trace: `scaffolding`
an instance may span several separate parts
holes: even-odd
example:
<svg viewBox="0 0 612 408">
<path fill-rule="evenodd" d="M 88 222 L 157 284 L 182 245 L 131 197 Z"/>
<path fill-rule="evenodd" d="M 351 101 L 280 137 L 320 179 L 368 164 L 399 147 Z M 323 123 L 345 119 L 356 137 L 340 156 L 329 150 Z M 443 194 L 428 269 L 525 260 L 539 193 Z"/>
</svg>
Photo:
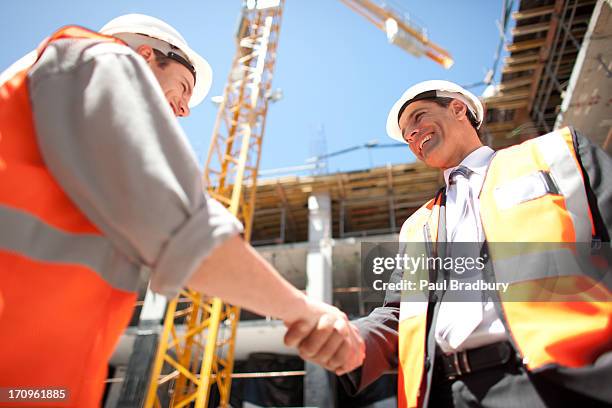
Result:
<svg viewBox="0 0 612 408">
<path fill-rule="evenodd" d="M 551 131 L 557 117 L 583 40 L 596 2 L 592 0 L 521 0 L 519 10 L 511 14 L 516 24 L 512 31 L 512 41 L 505 46 L 510 55 L 505 58 L 501 81 L 492 93 L 484 99 L 487 110 L 483 132 L 491 135 L 490 146 L 496 149 L 509 146 Z"/>
<path fill-rule="evenodd" d="M 532 120 L 539 129 L 546 133 L 551 132 L 558 113 L 561 97 L 567 88 L 569 78 L 581 43 L 572 32 L 584 34 L 585 29 L 588 19 L 583 18 L 577 18 L 577 11 L 580 1 L 575 0 L 563 2 L 563 9 L 550 27 L 550 31 L 554 33 L 552 52 L 546 56 L 546 62 L 542 69 L 540 82 L 537 86 L 537 90 L 530 108 Z M 585 27 L 579 27 L 578 24 Z"/>
</svg>

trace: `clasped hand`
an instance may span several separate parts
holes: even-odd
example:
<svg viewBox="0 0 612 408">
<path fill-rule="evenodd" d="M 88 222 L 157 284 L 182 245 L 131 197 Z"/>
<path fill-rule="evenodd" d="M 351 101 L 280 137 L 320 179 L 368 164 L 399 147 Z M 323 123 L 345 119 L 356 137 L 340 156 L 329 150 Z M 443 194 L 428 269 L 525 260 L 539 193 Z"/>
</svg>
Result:
<svg viewBox="0 0 612 408">
<path fill-rule="evenodd" d="M 330 305 L 323 303 L 309 300 L 307 306 L 309 312 L 307 317 L 303 317 L 293 322 L 285 322 L 288 328 L 284 341 L 287 346 L 297 348 L 302 359 L 313 362 L 338 375 L 347 373 L 362 365 L 365 355 L 365 345 L 356 326 L 349 321 L 345 313 Z"/>
</svg>

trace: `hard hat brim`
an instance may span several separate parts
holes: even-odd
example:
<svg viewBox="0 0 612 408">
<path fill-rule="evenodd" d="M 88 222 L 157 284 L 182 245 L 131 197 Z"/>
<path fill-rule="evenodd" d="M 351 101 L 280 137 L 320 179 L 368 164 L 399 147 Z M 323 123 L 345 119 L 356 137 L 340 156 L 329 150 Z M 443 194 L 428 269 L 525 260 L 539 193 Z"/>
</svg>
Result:
<svg viewBox="0 0 612 408">
<path fill-rule="evenodd" d="M 190 48 L 188 47 L 182 47 L 182 51 L 186 54 L 189 60 L 193 65 L 196 72 L 196 81 L 188 106 L 192 108 L 200 104 L 206 96 L 211 88 L 213 76 L 211 67 L 207 60 L 202 57 Z"/>
<path fill-rule="evenodd" d="M 397 100 L 394 104 L 389 112 L 387 119 L 386 128 L 387 134 L 393 139 L 399 142 L 403 143 L 408 144 L 402 136 L 398 121 L 398 116 L 400 110 L 407 101 L 407 98 L 402 97 Z"/>
</svg>

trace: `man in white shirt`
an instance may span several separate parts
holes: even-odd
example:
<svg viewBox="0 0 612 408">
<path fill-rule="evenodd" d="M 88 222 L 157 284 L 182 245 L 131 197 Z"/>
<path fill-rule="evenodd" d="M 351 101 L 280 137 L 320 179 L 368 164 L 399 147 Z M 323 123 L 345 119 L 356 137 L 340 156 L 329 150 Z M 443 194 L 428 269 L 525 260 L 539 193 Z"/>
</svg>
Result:
<svg viewBox="0 0 612 408">
<path fill-rule="evenodd" d="M 350 324 L 365 341 L 366 355 L 363 363 L 350 360 L 351 350 L 332 353 L 329 344 L 338 341 L 333 335 L 315 330 L 308 333 L 297 325 L 292 326 L 286 336 L 287 344 L 298 345 L 302 357 L 318 363 L 342 376 L 341 381 L 350 392 L 360 391 L 384 372 L 400 366 L 398 406 L 466 407 L 509 406 L 543 407 L 570 404 L 603 405 L 612 398 L 604 383 L 612 378 L 612 364 L 599 364 L 610 355 L 610 345 L 605 342 L 589 345 L 590 358 L 575 362 L 570 357 L 580 348 L 564 349 L 571 340 L 592 338 L 595 334 L 607 337 L 600 323 L 610 321 L 609 288 L 603 288 L 604 297 L 598 320 L 599 329 L 592 330 L 590 316 L 573 312 L 571 304 L 558 307 L 548 320 L 538 315 L 538 308 L 523 307 L 519 319 L 512 315 L 512 325 L 508 323 L 509 312 L 504 312 L 498 295 L 491 292 L 469 293 L 460 298 L 450 297 L 448 291 L 429 291 L 429 302 L 421 306 L 403 300 L 399 292 L 387 291 L 384 306 L 376 309 L 367 317 Z M 525 144 L 523 149 L 506 150 L 491 171 L 496 153 L 481 143 L 478 130 L 483 120 L 483 106 L 477 97 L 454 83 L 436 80 L 422 82 L 408 89 L 390 110 L 386 130 L 393 139 L 406 143 L 418 159 L 444 172 L 445 188 L 406 221 L 400 233 L 400 241 L 410 242 L 421 241 L 432 217 L 436 218 L 433 244 L 448 242 L 446 249 L 451 252 L 466 250 L 476 256 L 487 255 L 487 242 L 495 242 L 498 230 L 510 231 L 512 223 L 549 219 L 555 232 L 539 234 L 551 241 L 535 240 L 527 227 L 505 241 L 544 242 L 586 242 L 593 240 L 609 241 L 612 218 L 610 211 L 611 183 L 601 182 L 612 169 L 611 158 L 576 132 L 569 129 L 543 136 L 538 143 Z M 530 208 L 519 217 L 508 217 L 509 226 L 489 222 L 483 227 L 484 214 L 490 221 L 492 213 L 500 213 L 491 200 L 493 192 L 503 187 L 498 184 L 499 175 L 517 174 L 524 168 L 539 170 L 536 184 L 526 186 L 513 197 L 517 203 Z M 543 321 L 534 329 L 553 334 L 571 316 L 576 318 L 565 333 L 542 335 L 543 341 L 536 345 L 533 331 L 526 334 L 520 326 L 533 317 Z M 557 147 L 556 142 L 567 157 L 543 166 L 548 153 Z M 581 236 L 578 228 L 570 224 L 557 226 L 568 212 L 578 225 L 593 226 Z M 438 270 L 435 279 L 461 278 L 462 273 L 452 270 Z M 585 180 L 571 189 L 565 181 L 572 177 Z M 486 191 L 487 208 L 481 208 L 484 184 L 490 188 Z M 390 282 L 402 280 L 403 271 L 395 271 Z M 570 208 L 578 197 L 587 208 Z M 414 316 L 402 316 L 405 310 L 420 309 Z M 566 200 L 562 205 L 552 203 L 551 196 Z M 410 317 L 420 316 L 421 320 L 406 325 Z M 533 355 L 542 361 L 530 362 L 527 354 Z M 554 173 L 564 165 L 570 165 L 564 172 Z M 590 329 L 582 331 L 580 322 Z M 398 350 L 398 336 L 403 347 Z M 566 371 L 570 367 L 583 371 Z"/>
</svg>

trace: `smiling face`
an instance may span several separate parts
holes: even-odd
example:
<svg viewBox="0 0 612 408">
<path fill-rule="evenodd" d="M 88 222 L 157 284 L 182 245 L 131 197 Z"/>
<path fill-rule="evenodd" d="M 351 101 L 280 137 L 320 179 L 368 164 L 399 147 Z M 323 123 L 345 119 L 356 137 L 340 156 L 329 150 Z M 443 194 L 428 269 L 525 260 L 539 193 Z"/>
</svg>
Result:
<svg viewBox="0 0 612 408">
<path fill-rule="evenodd" d="M 161 58 L 151 47 L 143 45 L 136 50 L 147 61 L 159 83 L 166 98 L 175 116 L 180 117 L 185 117 L 189 115 L 190 111 L 188 104 L 195 84 L 195 80 L 191 72 L 184 66 L 178 62 L 165 57 L 161 53 Z"/>
<path fill-rule="evenodd" d="M 445 169 L 459 165 L 467 155 L 482 145 L 475 130 L 470 123 L 466 113 L 467 107 L 460 101 L 454 99 L 445 107 L 430 100 L 420 100 L 409 104 L 403 111 L 399 120 L 399 124 L 403 137 L 416 157 L 431 167 Z"/>
</svg>

